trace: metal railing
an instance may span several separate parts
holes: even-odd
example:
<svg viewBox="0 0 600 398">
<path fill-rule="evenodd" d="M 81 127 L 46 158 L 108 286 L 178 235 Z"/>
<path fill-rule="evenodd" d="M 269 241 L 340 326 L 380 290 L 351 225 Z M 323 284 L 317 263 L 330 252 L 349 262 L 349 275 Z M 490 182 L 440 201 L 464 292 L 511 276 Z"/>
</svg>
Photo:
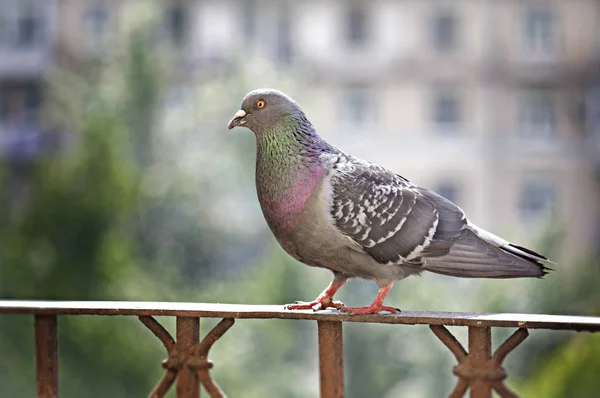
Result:
<svg viewBox="0 0 600 398">
<path fill-rule="evenodd" d="M 211 347 L 234 323 L 236 319 L 300 319 L 317 321 L 318 329 L 319 364 L 321 398 L 344 398 L 343 345 L 342 322 L 362 322 L 413 325 L 420 324 L 428 325 L 432 331 L 453 353 L 459 363 L 452 370 L 459 380 L 449 397 L 462 397 L 469 389 L 471 398 L 489 398 L 494 390 L 502 397 L 517 397 L 502 383 L 507 376 L 502 366 L 504 358 L 528 336 L 528 329 L 549 329 L 600 332 L 600 318 L 571 316 L 520 314 L 492 314 L 404 311 L 398 314 L 349 316 L 335 311 L 289 311 L 280 306 L 151 302 L 82 302 L 14 301 L 0 301 L 0 314 L 32 314 L 35 319 L 35 338 L 37 398 L 54 398 L 59 396 L 58 387 L 57 317 L 68 315 L 136 316 L 165 346 L 168 357 L 163 363 L 166 373 L 149 395 L 153 398 L 163 397 L 175 382 L 178 398 L 199 398 L 201 385 L 211 397 L 226 397 L 224 393 L 212 379 L 209 371 L 214 364 L 207 358 Z M 491 348 L 491 327 L 518 328 L 493 354 Z M 468 328 L 468 350 L 467 352 L 445 326 L 463 326 Z M 176 340 L 155 320 L 153 316 L 176 316 Z M 223 318 L 201 341 L 199 334 L 200 318 Z"/>
</svg>

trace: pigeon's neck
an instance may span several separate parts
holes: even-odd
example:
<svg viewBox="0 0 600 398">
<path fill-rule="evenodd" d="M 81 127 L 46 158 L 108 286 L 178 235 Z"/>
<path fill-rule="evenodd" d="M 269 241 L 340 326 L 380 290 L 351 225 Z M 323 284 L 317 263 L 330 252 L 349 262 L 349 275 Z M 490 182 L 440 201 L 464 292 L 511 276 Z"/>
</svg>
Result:
<svg viewBox="0 0 600 398">
<path fill-rule="evenodd" d="M 284 232 L 293 230 L 299 220 L 308 201 L 328 170 L 322 155 L 326 153 L 329 147 L 316 133 L 310 124 L 299 123 L 295 125 L 281 124 L 273 126 L 272 131 L 267 131 L 257 136 L 256 182 L 258 197 L 265 217 L 269 225 L 274 232 Z"/>
</svg>

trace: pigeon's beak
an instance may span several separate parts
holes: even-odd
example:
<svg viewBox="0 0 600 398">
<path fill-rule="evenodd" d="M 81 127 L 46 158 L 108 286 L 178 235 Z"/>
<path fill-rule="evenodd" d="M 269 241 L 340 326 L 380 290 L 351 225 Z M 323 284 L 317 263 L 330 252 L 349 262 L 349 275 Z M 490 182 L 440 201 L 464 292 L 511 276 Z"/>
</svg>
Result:
<svg viewBox="0 0 600 398">
<path fill-rule="evenodd" d="M 243 110 L 238 110 L 235 114 L 234 116 L 229 123 L 228 128 L 230 130 L 235 127 L 238 126 L 242 125 L 247 121 L 243 118 L 248 114 Z"/>
</svg>

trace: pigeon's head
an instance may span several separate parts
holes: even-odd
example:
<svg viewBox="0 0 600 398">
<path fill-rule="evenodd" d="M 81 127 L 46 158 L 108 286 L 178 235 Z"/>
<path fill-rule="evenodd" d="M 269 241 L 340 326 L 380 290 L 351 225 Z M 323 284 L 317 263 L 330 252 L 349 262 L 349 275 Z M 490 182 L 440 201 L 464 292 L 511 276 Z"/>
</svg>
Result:
<svg viewBox="0 0 600 398">
<path fill-rule="evenodd" d="M 288 118 L 292 118 L 302 115 L 302 111 L 294 100 L 282 92 L 272 89 L 260 89 L 249 92 L 242 101 L 241 109 L 237 111 L 227 127 L 231 129 L 237 126 L 243 126 L 249 128 L 257 135 Z"/>
</svg>

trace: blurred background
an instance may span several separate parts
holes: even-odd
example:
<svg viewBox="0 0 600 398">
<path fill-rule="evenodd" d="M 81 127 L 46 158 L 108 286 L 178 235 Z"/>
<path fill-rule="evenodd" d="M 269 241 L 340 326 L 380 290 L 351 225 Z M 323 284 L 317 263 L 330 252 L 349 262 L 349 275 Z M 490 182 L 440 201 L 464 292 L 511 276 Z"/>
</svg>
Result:
<svg viewBox="0 0 600 398">
<path fill-rule="evenodd" d="M 369 1 L 181 0 L 0 0 L 0 297 L 4 299 L 127 300 L 278 304 L 312 299 L 331 281 L 329 272 L 299 265 L 278 247 L 262 218 L 254 188 L 254 136 L 246 130 L 227 131 L 226 125 L 249 89 L 274 86 L 296 98 L 324 138 L 351 154 L 386 166 L 458 203 L 477 225 L 550 256 L 558 265 L 544 280 L 467 280 L 430 274 L 398 283 L 385 302 L 407 310 L 506 312 L 600 315 L 600 0 L 377 0 Z M 63 397 L 146 397 L 162 373 L 163 346 L 135 318 L 61 317 L 59 323 L 60 386 Z M 242 319 L 213 347 L 214 377 L 230 397 L 313 397 L 318 395 L 316 324 L 312 322 Z M 442 397 L 452 391 L 454 358 L 425 326 L 348 324 L 344 326 L 347 397 Z M 507 359 L 510 386 L 523 397 L 596 397 L 600 386 L 600 335 L 533 330 L 529 339 Z M 33 318 L 4 315 L 0 317 L 0 397 L 34 396 Z M 338 295 L 348 305 L 370 304 L 377 290 L 373 282 L 350 282 Z M 497 345 L 513 331 L 497 329 L 494 338 Z M 201 320 L 203 334 L 217 321 Z M 171 332 L 175 328 L 172 319 L 160 319 Z M 451 331 L 465 341 L 465 331 L 457 327 Z"/>
</svg>

